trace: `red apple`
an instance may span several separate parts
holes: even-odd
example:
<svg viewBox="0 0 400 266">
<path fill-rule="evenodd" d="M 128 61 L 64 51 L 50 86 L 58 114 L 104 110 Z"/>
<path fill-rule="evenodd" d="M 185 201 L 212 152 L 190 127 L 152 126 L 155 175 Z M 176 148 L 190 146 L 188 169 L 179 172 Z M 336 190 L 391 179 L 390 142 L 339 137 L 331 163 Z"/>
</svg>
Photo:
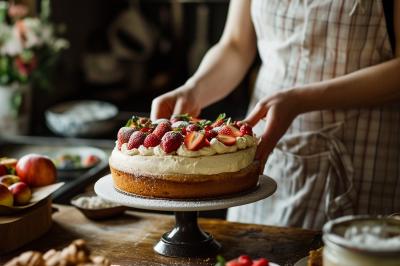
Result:
<svg viewBox="0 0 400 266">
<path fill-rule="evenodd" d="M 31 198 L 32 198 L 32 194 L 30 189 L 28 185 L 26 183 L 22 182 L 18 182 L 10 186 L 9 189 L 13 195 L 14 199 L 14 203 L 19 205 L 23 205 L 28 204 Z"/>
<path fill-rule="evenodd" d="M 13 195 L 9 189 L 5 186 L 1 184 L 0 185 L 0 205 L 11 207 L 13 206 Z"/>
<path fill-rule="evenodd" d="M 8 171 L 7 172 L 7 167 L 5 165 L 1 164 L 0 165 L 0 176 L 6 175 Z"/>
<path fill-rule="evenodd" d="M 0 177 L 0 184 L 2 184 L 8 187 L 20 181 L 19 177 L 14 175 L 4 175 Z"/>
<path fill-rule="evenodd" d="M 40 155 L 36 154 L 28 154 L 19 159 L 16 166 L 16 172 L 19 177 L 21 181 L 26 183 L 32 187 L 36 187 L 49 185 L 55 182 L 57 174 L 56 168 L 54 164 L 51 159 L 45 156 Z"/>
</svg>

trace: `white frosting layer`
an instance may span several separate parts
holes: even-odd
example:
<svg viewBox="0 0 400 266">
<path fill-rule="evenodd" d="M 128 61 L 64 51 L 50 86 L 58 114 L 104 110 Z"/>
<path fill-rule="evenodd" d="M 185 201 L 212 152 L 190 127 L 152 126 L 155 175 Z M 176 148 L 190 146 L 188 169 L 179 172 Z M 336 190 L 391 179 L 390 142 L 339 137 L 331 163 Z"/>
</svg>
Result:
<svg viewBox="0 0 400 266">
<path fill-rule="evenodd" d="M 137 173 L 153 175 L 183 174 L 204 175 L 208 175 L 229 172 L 236 172 L 246 167 L 252 163 L 254 159 L 256 148 L 255 144 L 251 147 L 235 152 L 196 157 L 195 158 L 183 156 L 171 155 L 164 155 L 146 156 L 142 155 L 130 156 L 115 148 L 113 151 L 109 160 L 110 166 L 118 170 L 128 173 Z M 153 149 L 155 154 L 159 153 L 161 149 L 158 146 Z M 202 149 L 196 152 L 200 153 Z"/>
</svg>

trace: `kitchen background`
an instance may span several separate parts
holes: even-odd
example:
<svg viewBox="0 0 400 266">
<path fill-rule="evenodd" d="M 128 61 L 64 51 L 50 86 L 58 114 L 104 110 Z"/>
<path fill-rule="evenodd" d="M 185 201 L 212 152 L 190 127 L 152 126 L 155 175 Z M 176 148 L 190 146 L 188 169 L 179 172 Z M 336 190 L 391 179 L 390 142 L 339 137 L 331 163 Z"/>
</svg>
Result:
<svg viewBox="0 0 400 266">
<path fill-rule="evenodd" d="M 194 72 L 207 49 L 218 41 L 223 29 L 228 7 L 228 0 L 154 0 L 110 1 L 87 0 L 83 1 L 72 0 L 51 1 L 51 21 L 65 25 L 66 29 L 64 36 L 70 43 L 70 47 L 63 52 L 56 70 L 55 80 L 50 90 L 33 90 L 30 135 L 52 135 L 46 124 L 44 112 L 50 107 L 66 101 L 90 99 L 106 101 L 116 105 L 120 112 L 117 118 L 121 120 L 118 126 L 122 125 L 132 112 L 149 113 L 152 99 L 157 96 L 180 85 Z M 241 85 L 224 100 L 205 109 L 202 113 L 202 117 L 213 118 L 223 111 L 235 118 L 244 117 L 250 92 L 257 68 L 254 66 Z M 41 1 L 29 2 L 40 13 Z M 117 127 L 113 133 L 103 134 L 97 137 L 114 137 Z"/>
</svg>

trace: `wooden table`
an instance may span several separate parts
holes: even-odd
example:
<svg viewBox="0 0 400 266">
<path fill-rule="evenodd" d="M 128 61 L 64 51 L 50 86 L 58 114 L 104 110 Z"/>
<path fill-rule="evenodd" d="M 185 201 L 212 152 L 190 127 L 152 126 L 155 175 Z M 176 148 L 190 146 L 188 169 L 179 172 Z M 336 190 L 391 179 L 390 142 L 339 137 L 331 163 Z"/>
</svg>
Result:
<svg viewBox="0 0 400 266">
<path fill-rule="evenodd" d="M 0 257 L 0 266 L 13 256 L 27 250 L 45 251 L 51 248 L 61 249 L 69 244 L 73 240 L 79 238 L 85 239 L 94 254 L 103 255 L 110 259 L 114 265 L 215 265 L 215 258 L 172 258 L 160 256 L 152 251 L 153 246 L 160 238 L 163 233 L 171 229 L 174 223 L 174 217 L 170 215 L 151 214 L 138 212 L 128 212 L 121 217 L 99 222 L 88 220 L 76 208 L 60 205 L 54 205 L 60 210 L 53 214 L 54 223 L 50 231 L 40 238 L 14 253 Z M 199 219 L 200 226 L 206 231 L 212 234 L 224 247 L 220 254 L 228 260 L 243 254 L 247 254 L 254 258 L 264 257 L 281 265 L 291 265 L 299 259 L 307 255 L 309 250 L 322 246 L 320 232 L 293 228 L 286 228 L 246 224 L 234 223 L 216 219 Z"/>
</svg>

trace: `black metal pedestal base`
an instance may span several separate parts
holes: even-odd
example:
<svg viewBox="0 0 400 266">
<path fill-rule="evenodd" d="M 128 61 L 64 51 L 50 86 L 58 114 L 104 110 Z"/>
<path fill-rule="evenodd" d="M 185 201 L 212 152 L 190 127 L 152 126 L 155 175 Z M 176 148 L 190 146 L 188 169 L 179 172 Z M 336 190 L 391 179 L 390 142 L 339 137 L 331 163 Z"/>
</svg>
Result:
<svg viewBox="0 0 400 266">
<path fill-rule="evenodd" d="M 197 210 L 192 212 L 175 212 L 175 216 L 176 222 L 175 226 L 171 231 L 164 234 L 161 239 L 154 247 L 155 252 L 164 256 L 173 257 L 202 257 L 215 255 L 220 250 L 221 246 L 211 235 L 201 230 L 197 223 L 198 214 Z"/>
</svg>

